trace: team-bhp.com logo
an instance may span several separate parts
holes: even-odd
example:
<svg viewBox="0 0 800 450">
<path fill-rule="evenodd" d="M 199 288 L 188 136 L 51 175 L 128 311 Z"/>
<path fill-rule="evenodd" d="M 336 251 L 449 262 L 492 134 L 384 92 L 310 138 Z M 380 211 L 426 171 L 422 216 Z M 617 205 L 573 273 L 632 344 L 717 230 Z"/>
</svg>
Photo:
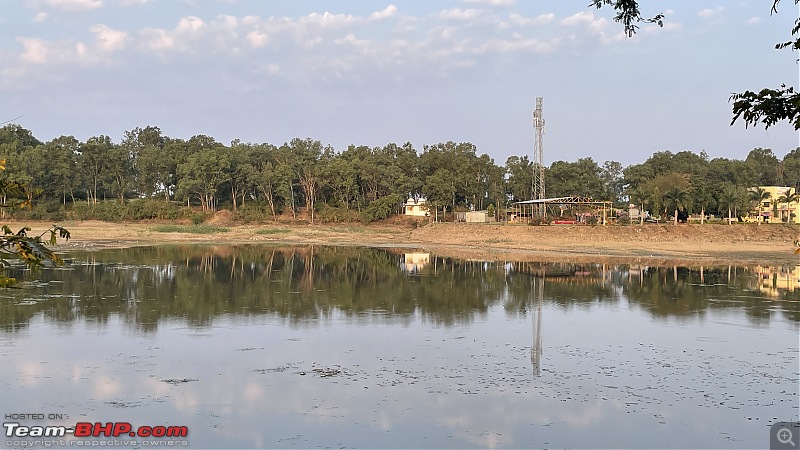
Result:
<svg viewBox="0 0 800 450">
<path fill-rule="evenodd" d="M 25 437 L 45 437 L 56 438 L 71 435 L 75 437 L 136 437 L 157 438 L 175 438 L 188 436 L 188 426 L 141 426 L 134 428 L 129 422 L 112 422 L 102 423 L 78 422 L 74 427 L 60 426 L 24 426 L 16 422 L 5 422 L 3 425 L 6 437 L 20 438 Z"/>
</svg>

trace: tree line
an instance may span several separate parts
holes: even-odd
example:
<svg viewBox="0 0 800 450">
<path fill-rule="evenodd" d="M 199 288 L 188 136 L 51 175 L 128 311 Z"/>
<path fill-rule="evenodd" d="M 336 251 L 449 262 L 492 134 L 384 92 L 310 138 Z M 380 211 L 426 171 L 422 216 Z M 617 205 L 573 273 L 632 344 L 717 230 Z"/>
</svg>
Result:
<svg viewBox="0 0 800 450">
<path fill-rule="evenodd" d="M 534 164 L 527 156 L 510 156 L 502 166 L 468 142 L 447 142 L 424 146 L 420 152 L 410 143 L 374 147 L 351 145 L 339 152 L 315 139 L 294 139 L 279 145 L 233 141 L 228 146 L 207 135 L 196 135 L 187 140 L 165 136 L 158 127 L 150 126 L 126 131 L 119 143 L 104 135 L 92 137 L 82 142 L 72 136 L 61 136 L 44 143 L 20 125 L 8 124 L 0 128 L 0 155 L 7 163 L 2 182 L 20 187 L 15 195 L 28 204 L 29 213 L 38 204 L 40 213 L 48 218 L 79 209 L 84 216 L 111 203 L 125 209 L 127 215 L 114 212 L 111 218 L 167 218 L 182 206 L 209 213 L 227 207 L 240 217 L 270 218 L 280 216 L 313 221 L 374 221 L 399 212 L 408 196 L 426 198 L 430 206 L 446 211 L 493 209 L 499 211 L 516 201 L 531 199 Z M 748 190 L 757 185 L 800 186 L 800 148 L 793 149 L 781 160 L 769 149 L 755 148 L 742 160 L 709 157 L 706 153 L 658 151 L 642 163 L 624 167 L 617 160 L 599 164 L 589 157 L 572 162 L 556 161 L 544 169 L 548 197 L 579 195 L 614 201 L 615 205 L 640 204 L 657 215 L 675 210 L 726 215 L 728 210 L 745 211 L 753 205 Z M 130 209 L 140 208 L 139 214 L 130 214 Z"/>
</svg>

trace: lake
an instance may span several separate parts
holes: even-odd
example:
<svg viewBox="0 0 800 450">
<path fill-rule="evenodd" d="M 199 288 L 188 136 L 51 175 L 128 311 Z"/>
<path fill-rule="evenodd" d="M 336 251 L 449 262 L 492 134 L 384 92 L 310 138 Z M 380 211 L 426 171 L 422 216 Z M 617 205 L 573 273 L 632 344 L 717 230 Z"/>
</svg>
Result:
<svg viewBox="0 0 800 450">
<path fill-rule="evenodd" d="M 188 448 L 456 448 L 475 447 L 768 448 L 770 424 L 799 418 L 800 266 L 659 267 L 636 264 L 499 262 L 457 260 L 421 251 L 317 246 L 253 246 L 159 246 L 65 254 L 68 264 L 24 279 L 19 289 L 0 290 L 0 406 L 7 422 L 29 427 L 125 421 L 134 427 L 186 426 L 189 436 L 155 445 L 188 444 Z M 49 438 L 6 437 L 5 447 L 45 447 Z"/>
</svg>

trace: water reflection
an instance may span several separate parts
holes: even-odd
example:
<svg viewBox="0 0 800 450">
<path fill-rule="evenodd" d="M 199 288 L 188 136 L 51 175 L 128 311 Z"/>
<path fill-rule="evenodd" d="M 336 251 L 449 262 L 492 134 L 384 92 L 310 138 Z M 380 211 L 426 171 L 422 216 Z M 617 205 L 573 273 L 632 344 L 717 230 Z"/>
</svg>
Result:
<svg viewBox="0 0 800 450">
<path fill-rule="evenodd" d="M 413 274 L 421 273 L 424 269 L 430 262 L 430 253 L 406 253 L 403 255 L 402 268 L 407 272 Z"/>
<path fill-rule="evenodd" d="M 544 298 L 544 279 L 542 276 L 538 281 L 535 291 L 536 295 L 535 306 L 531 315 L 533 333 L 533 342 L 531 348 L 531 363 L 534 376 L 539 376 L 541 372 L 542 340 L 542 310 Z"/>
<path fill-rule="evenodd" d="M 238 246 L 146 247 L 71 255 L 68 268 L 44 271 L 22 289 L 0 291 L 0 357 L 0 396 L 9 411 L 65 412 L 76 420 L 188 425 L 193 448 L 312 447 L 674 447 L 765 447 L 770 421 L 797 417 L 799 291 L 781 283 L 781 267 L 768 268 L 776 295 L 762 290 L 765 268 L 744 266 L 703 267 L 466 261 L 429 254 L 358 248 Z"/>
<path fill-rule="evenodd" d="M 47 319 L 67 326 L 78 319 L 104 325 L 112 315 L 119 315 L 126 325 L 142 333 L 154 332 L 161 321 L 168 318 L 184 320 L 192 327 L 208 327 L 221 315 L 245 318 L 264 314 L 277 316 L 290 323 L 310 325 L 309 319 L 326 320 L 338 311 L 362 321 L 407 323 L 417 314 L 425 321 L 448 326 L 473 322 L 499 302 L 509 311 L 528 312 L 538 288 L 543 300 L 567 308 L 598 302 L 619 303 L 623 298 L 657 318 L 705 317 L 712 310 L 741 307 L 753 323 L 766 324 L 777 314 L 800 323 L 800 291 L 797 287 L 800 267 L 733 266 L 715 267 L 663 267 L 628 265 L 464 261 L 422 253 L 397 253 L 387 250 L 319 247 L 202 246 L 139 248 L 72 255 L 65 269 L 43 271 L 38 281 L 24 285 L 23 289 L 0 292 L 0 327 L 7 331 L 23 330 L 34 316 L 42 312 Z M 537 288 L 536 278 L 548 279 Z"/>
</svg>

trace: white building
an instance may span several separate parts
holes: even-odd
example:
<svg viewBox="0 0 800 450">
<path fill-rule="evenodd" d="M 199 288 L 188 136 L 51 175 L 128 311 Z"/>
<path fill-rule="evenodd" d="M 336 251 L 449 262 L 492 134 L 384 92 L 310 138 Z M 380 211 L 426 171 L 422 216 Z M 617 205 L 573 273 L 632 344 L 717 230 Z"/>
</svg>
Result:
<svg viewBox="0 0 800 450">
<path fill-rule="evenodd" d="M 418 198 L 409 197 L 404 207 L 404 214 L 408 216 L 424 217 L 428 217 L 428 208 L 426 203 L 426 199 L 421 197 L 417 199 Z"/>
</svg>

